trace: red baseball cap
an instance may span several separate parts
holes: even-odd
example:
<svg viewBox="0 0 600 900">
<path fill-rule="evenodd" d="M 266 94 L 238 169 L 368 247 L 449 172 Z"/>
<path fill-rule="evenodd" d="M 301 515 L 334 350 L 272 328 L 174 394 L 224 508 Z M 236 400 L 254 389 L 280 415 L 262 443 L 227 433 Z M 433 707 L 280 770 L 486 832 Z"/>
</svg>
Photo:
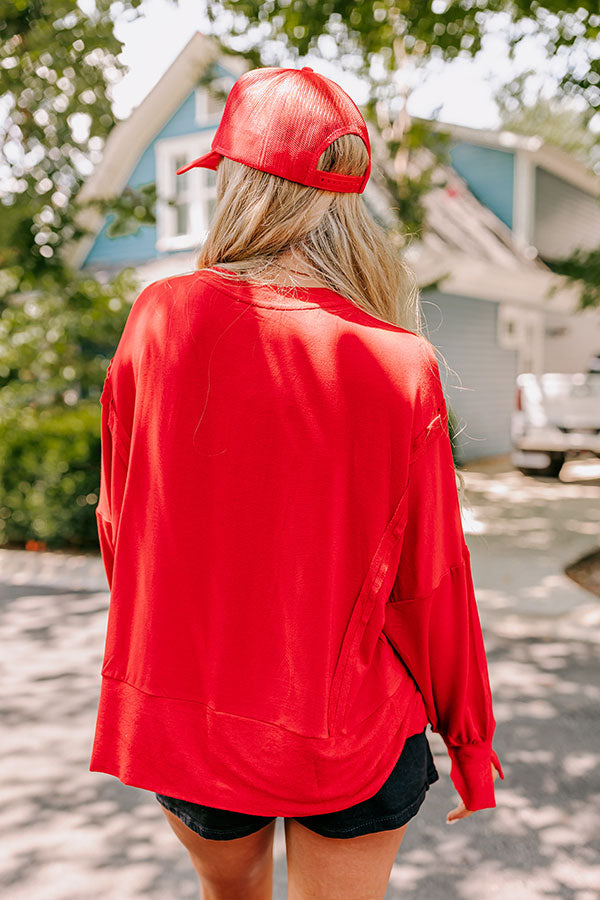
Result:
<svg viewBox="0 0 600 900">
<path fill-rule="evenodd" d="M 300 68 L 261 67 L 244 73 L 233 85 L 227 98 L 222 117 L 212 142 L 210 152 L 179 169 L 177 175 L 196 167 L 216 169 L 223 156 L 256 169 L 306 185 L 330 191 L 360 193 L 364 192 L 371 170 L 371 149 L 366 123 L 356 104 L 338 84 L 306 67 Z M 317 163 L 324 150 L 337 138 L 346 133 L 358 134 L 363 140 L 368 152 L 368 166 L 363 176 L 337 174 L 317 169 Z"/>
</svg>

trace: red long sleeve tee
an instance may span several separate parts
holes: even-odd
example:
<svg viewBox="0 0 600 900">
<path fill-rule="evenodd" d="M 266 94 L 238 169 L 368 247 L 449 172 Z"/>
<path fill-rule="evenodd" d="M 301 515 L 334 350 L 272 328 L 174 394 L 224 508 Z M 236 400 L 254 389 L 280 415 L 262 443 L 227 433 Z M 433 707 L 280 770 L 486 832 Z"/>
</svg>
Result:
<svg viewBox="0 0 600 900">
<path fill-rule="evenodd" d="M 101 486 L 97 514 L 99 540 L 111 595 L 90 770 L 112 774 L 123 783 L 219 808 L 268 816 L 301 816 L 337 811 L 373 796 L 389 777 L 407 738 L 431 724 L 448 746 L 453 783 L 469 810 L 496 806 L 490 762 L 504 775 L 492 744 L 495 727 L 485 651 L 461 520 L 443 393 L 434 348 L 424 337 L 374 318 L 343 296 L 326 288 L 286 288 L 255 284 L 206 270 L 150 284 L 135 301 L 106 376 L 102 397 Z"/>
</svg>

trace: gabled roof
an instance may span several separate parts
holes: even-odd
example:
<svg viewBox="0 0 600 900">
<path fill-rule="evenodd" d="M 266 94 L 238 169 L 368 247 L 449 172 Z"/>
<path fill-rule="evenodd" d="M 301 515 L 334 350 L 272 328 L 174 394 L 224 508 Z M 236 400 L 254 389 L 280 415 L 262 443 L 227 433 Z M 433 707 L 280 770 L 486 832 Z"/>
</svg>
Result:
<svg viewBox="0 0 600 900">
<path fill-rule="evenodd" d="M 414 120 L 428 125 L 432 130 L 448 132 L 455 140 L 501 150 L 527 153 L 537 164 L 582 190 L 596 195 L 600 195 L 600 175 L 596 174 L 583 162 L 564 150 L 546 141 L 541 136 L 529 136 L 503 129 L 481 129 L 452 123 L 440 122 L 415 116 Z"/>
<path fill-rule="evenodd" d="M 127 119 L 120 122 L 112 129 L 103 152 L 102 160 L 81 191 L 81 196 L 109 196 L 122 190 L 145 149 L 196 86 L 204 70 L 214 61 L 220 61 L 238 77 L 247 69 L 248 65 L 241 56 L 224 56 L 210 38 L 196 32 L 164 74 L 140 104 L 133 111 Z"/>
<path fill-rule="evenodd" d="M 548 291 L 559 289 L 553 301 L 555 307 L 569 309 L 576 305 L 578 294 L 575 288 L 567 286 L 563 278 L 554 274 L 542 261 L 529 255 L 516 240 L 510 228 L 472 194 L 466 182 L 453 168 L 438 163 L 433 172 L 432 186 L 423 197 L 426 214 L 426 228 L 421 239 L 409 240 L 403 255 L 413 269 L 422 288 L 435 283 L 443 292 L 526 306 L 548 305 Z M 386 153 L 385 144 L 379 134 L 369 128 L 374 157 L 377 161 L 367 188 L 380 210 L 380 218 L 385 218 L 386 205 L 389 224 L 395 224 L 389 198 L 380 170 L 385 167 L 392 174 L 393 166 Z M 435 163 L 434 155 L 425 146 L 411 157 L 411 176 L 415 177 L 419 172 Z"/>
<path fill-rule="evenodd" d="M 140 104 L 132 112 L 128 118 L 116 124 L 111 131 L 106 142 L 100 162 L 79 193 L 78 199 L 85 201 L 94 198 L 109 198 L 122 192 L 144 151 L 189 95 L 196 87 L 203 72 L 212 62 L 218 61 L 238 78 L 248 67 L 247 61 L 239 55 L 225 55 L 219 51 L 215 42 L 197 31 L 160 79 Z M 77 267 L 82 264 L 95 239 L 94 234 L 78 243 L 71 256 L 71 263 Z M 100 229 L 105 219 L 102 215 L 90 211 L 81 216 L 82 223 L 96 234 Z"/>
</svg>

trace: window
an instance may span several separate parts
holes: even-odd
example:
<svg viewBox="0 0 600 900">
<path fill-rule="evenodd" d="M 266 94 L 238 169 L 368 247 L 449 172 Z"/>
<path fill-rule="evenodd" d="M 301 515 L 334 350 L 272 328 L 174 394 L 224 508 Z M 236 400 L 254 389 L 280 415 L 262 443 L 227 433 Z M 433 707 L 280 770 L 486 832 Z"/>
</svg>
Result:
<svg viewBox="0 0 600 900">
<path fill-rule="evenodd" d="M 156 145 L 157 213 L 157 249 L 161 252 L 194 248 L 201 244 L 205 237 L 216 205 L 216 171 L 197 168 L 181 175 L 176 174 L 177 170 L 210 150 L 210 144 L 214 131 L 203 134 L 162 140 Z"/>
<path fill-rule="evenodd" d="M 195 120 L 197 125 L 202 126 L 210 124 L 218 124 L 224 108 L 225 101 L 217 98 L 212 91 L 202 88 L 198 88 L 195 92 Z M 218 90 L 224 90 L 228 91 L 231 86 L 231 80 L 220 79 L 213 83 Z"/>
</svg>

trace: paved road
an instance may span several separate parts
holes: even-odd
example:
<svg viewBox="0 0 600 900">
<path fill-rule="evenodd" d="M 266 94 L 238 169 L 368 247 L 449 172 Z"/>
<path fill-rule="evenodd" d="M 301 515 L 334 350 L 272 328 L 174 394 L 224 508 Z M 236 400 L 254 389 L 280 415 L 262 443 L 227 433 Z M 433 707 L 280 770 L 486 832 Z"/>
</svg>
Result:
<svg viewBox="0 0 600 900">
<path fill-rule="evenodd" d="M 593 547 L 600 531 L 600 462 L 566 465 L 559 481 L 526 479 L 500 459 L 470 465 L 464 470 L 469 506 L 464 519 L 487 650 L 498 725 L 496 747 L 504 765 L 506 782 L 498 782 L 498 806 L 450 827 L 443 820 L 456 799 L 449 777 L 449 762 L 441 738 L 429 735 L 440 777 L 409 829 L 393 869 L 385 900 L 598 900 L 600 893 L 600 789 L 600 751 L 598 654 L 600 639 L 600 602 L 561 574 L 564 565 Z M 171 832 L 153 796 L 88 769 L 108 601 L 100 559 L 0 550 L 0 635 L 2 642 L 1 702 L 4 721 L 0 778 L 0 892 L 6 900 L 175 900 L 198 897 L 196 877 L 184 851 Z M 275 851 L 275 900 L 286 898 L 285 845 L 281 818 L 277 824 Z"/>
</svg>

